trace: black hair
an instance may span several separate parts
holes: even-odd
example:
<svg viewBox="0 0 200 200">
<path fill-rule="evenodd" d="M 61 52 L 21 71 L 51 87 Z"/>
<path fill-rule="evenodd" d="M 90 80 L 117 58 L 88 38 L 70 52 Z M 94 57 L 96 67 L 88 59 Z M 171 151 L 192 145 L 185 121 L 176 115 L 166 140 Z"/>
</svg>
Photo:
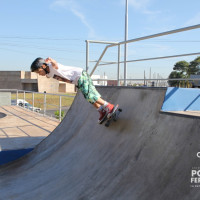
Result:
<svg viewBox="0 0 200 200">
<path fill-rule="evenodd" d="M 46 64 L 44 59 L 40 57 L 39 57 L 35 59 L 31 65 L 30 70 L 31 68 L 31 72 L 33 72 L 42 67 L 43 64 Z"/>
</svg>

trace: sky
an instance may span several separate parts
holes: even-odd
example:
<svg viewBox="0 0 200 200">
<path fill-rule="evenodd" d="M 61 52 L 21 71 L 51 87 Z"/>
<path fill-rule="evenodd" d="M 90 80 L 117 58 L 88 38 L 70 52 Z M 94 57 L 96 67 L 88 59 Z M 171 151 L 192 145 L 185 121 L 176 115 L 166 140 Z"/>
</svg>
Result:
<svg viewBox="0 0 200 200">
<path fill-rule="evenodd" d="M 51 57 L 61 64 L 72 66 L 76 66 L 86 69 L 86 40 L 110 41 L 115 42 L 124 41 L 125 29 L 125 0 L 25 0 L 0 0 L 0 70 L 25 71 L 29 71 L 31 64 L 35 58 L 40 57 L 46 58 Z M 128 39 L 132 39 L 190 26 L 200 24 L 200 0 L 170 0 L 166 1 L 154 0 L 128 0 Z M 200 29 L 196 29 L 189 31 L 137 42 L 128 45 L 128 53 L 127 60 L 132 60 L 146 58 L 193 53 L 199 52 L 200 36 Z M 144 71 L 147 79 L 150 77 L 151 70 L 151 78 L 155 77 L 160 77 L 167 78 L 172 70 L 175 63 L 181 60 L 185 60 L 189 62 L 195 59 L 198 56 L 188 56 L 179 58 L 129 63 L 127 67 L 127 78 L 144 78 Z M 105 74 L 111 79 L 116 79 L 117 75 L 117 65 L 107 65 L 98 67 L 94 74 Z M 90 44 L 89 49 L 89 60 L 97 61 L 106 45 L 102 44 Z M 102 60 L 105 61 L 117 61 L 117 47 L 109 48 Z M 121 62 L 124 58 L 124 47 L 121 45 Z M 93 69 L 95 62 L 89 62 L 89 72 Z M 123 63 L 120 66 L 120 77 L 123 78 Z"/>
</svg>

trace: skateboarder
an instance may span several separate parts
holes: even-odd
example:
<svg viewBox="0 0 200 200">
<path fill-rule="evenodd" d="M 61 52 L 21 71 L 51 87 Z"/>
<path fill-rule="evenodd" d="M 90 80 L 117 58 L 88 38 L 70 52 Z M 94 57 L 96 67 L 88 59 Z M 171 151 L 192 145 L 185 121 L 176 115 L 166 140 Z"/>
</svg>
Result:
<svg viewBox="0 0 200 200">
<path fill-rule="evenodd" d="M 99 123 L 101 124 L 112 112 L 114 107 L 114 105 L 102 99 L 101 96 L 96 89 L 89 75 L 82 68 L 67 66 L 65 66 L 57 62 L 51 58 L 44 59 L 39 57 L 34 60 L 31 66 L 31 71 L 36 73 L 42 76 L 46 76 L 48 78 L 54 78 L 60 81 L 63 81 L 69 83 L 75 84 L 77 88 L 81 91 L 84 96 L 85 99 L 95 107 L 98 111 L 100 115 L 98 122 Z"/>
</svg>

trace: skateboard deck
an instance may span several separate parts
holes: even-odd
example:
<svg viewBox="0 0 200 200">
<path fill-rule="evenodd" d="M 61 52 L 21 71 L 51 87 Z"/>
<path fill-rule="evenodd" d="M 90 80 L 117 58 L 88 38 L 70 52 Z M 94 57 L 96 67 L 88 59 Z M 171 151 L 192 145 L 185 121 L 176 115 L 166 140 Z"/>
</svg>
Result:
<svg viewBox="0 0 200 200">
<path fill-rule="evenodd" d="M 107 117 L 106 119 L 105 122 L 106 120 L 105 126 L 107 127 L 111 126 L 110 125 L 113 121 L 116 122 L 119 117 L 119 115 L 122 111 L 121 107 L 120 109 L 119 106 L 120 105 L 116 105 L 113 110 L 113 111 L 108 119 Z"/>
</svg>

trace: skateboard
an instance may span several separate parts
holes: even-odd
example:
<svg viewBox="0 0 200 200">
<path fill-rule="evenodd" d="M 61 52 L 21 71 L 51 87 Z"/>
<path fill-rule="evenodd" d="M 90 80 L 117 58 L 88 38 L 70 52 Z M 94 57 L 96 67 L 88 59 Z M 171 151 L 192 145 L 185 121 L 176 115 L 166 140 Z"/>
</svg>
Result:
<svg viewBox="0 0 200 200">
<path fill-rule="evenodd" d="M 116 122 L 119 116 L 119 115 L 122 111 L 121 107 L 120 109 L 119 106 L 120 105 L 116 105 L 113 110 L 113 111 L 110 115 L 109 117 L 106 117 L 105 122 L 106 122 L 105 125 L 107 127 L 109 127 L 112 122 L 112 121 Z"/>
</svg>

